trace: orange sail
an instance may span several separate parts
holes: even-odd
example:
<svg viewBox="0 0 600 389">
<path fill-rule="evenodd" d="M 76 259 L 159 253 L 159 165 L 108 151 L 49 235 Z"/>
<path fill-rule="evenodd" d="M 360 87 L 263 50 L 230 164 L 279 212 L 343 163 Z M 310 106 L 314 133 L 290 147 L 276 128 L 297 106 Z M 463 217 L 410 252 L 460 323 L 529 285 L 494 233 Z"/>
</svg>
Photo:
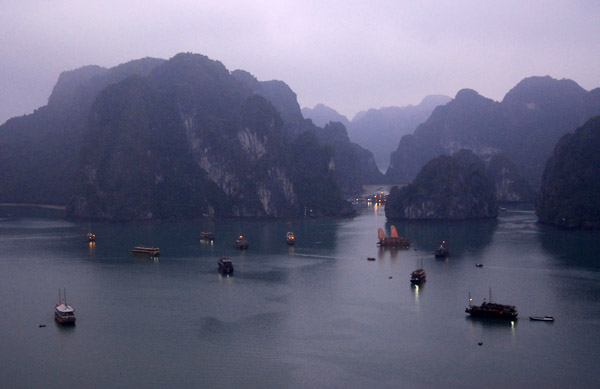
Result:
<svg viewBox="0 0 600 389">
<path fill-rule="evenodd" d="M 392 224 L 390 231 L 391 229 L 391 233 L 390 237 L 393 238 L 398 238 L 399 236 L 395 226 L 393 225 Z"/>
<path fill-rule="evenodd" d="M 385 233 L 382 228 L 378 228 L 378 236 L 379 240 L 385 239 L 386 238 Z"/>
</svg>

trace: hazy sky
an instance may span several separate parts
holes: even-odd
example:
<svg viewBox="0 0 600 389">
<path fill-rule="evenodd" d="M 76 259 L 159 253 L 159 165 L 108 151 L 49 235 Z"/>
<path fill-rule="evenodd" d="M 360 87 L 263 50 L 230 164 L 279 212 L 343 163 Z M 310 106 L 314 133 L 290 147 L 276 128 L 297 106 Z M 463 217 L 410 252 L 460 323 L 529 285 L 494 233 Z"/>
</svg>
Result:
<svg viewBox="0 0 600 389">
<path fill-rule="evenodd" d="M 45 104 L 61 72 L 92 64 L 108 67 L 147 56 L 169 59 L 179 52 L 199 53 L 220 61 L 230 70 L 245 69 L 262 81 L 276 79 L 285 81 L 297 94 L 301 107 L 324 103 L 350 118 L 363 109 L 418 104 L 427 94 L 445 94 L 453 97 L 461 88 L 472 88 L 484 96 L 499 100 L 524 77 L 549 75 L 555 78 L 570 78 L 587 90 L 600 87 L 600 0 L 541 1 L 455 0 L 450 1 L 402 0 L 337 1 L 219 0 L 96 0 L 0 0 L 0 124 L 11 117 L 28 113 Z"/>
</svg>

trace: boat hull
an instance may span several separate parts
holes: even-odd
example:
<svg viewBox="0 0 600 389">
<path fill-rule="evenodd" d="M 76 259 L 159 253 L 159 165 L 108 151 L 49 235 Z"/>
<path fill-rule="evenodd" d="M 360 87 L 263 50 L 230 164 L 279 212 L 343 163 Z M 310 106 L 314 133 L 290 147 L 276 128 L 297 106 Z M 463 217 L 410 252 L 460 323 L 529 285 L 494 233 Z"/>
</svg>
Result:
<svg viewBox="0 0 600 389">
<path fill-rule="evenodd" d="M 151 247 L 147 247 L 137 246 L 139 247 L 134 247 L 131 251 L 133 255 L 135 255 L 157 257 L 160 255 L 160 250 L 159 248 Z"/>
<path fill-rule="evenodd" d="M 55 313 L 55 319 L 58 323 L 63 324 L 75 324 L 76 320 L 76 318 L 75 316 L 71 316 L 67 317 L 61 315 L 56 312 Z"/>
<path fill-rule="evenodd" d="M 470 314 L 473 317 L 493 318 L 497 319 L 508 320 L 512 320 L 517 319 L 518 313 L 512 312 L 493 310 L 480 309 L 477 307 L 469 307 L 471 308 L 466 308 L 465 312 Z"/>
<path fill-rule="evenodd" d="M 530 315 L 529 319 L 533 321 L 541 321 L 552 322 L 554 321 L 554 317 L 549 316 L 539 317 L 531 317 Z"/>
</svg>

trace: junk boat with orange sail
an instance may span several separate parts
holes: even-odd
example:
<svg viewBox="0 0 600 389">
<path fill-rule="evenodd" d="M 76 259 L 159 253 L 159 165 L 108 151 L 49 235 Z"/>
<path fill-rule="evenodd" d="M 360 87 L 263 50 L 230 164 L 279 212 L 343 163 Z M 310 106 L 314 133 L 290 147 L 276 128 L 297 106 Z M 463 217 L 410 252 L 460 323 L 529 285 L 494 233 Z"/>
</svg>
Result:
<svg viewBox="0 0 600 389">
<path fill-rule="evenodd" d="M 377 244 L 381 247 L 389 247 L 410 248 L 410 240 L 405 237 L 399 237 L 396 227 L 392 225 L 390 229 L 390 238 L 386 237 L 384 230 L 382 228 L 378 228 L 378 235 L 379 241 Z"/>
</svg>

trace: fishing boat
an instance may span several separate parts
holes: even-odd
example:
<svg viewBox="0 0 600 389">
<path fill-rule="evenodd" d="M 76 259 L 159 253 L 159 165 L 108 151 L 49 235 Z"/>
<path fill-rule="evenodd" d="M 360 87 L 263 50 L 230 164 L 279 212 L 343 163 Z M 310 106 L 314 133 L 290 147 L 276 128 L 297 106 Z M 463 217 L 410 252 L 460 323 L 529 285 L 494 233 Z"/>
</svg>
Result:
<svg viewBox="0 0 600 389">
<path fill-rule="evenodd" d="M 156 257 L 160 256 L 160 249 L 156 247 L 138 246 L 136 246 L 131 250 L 132 254 L 137 255 Z"/>
<path fill-rule="evenodd" d="M 367 260 L 370 261 L 375 261 L 375 258 L 373 257 L 367 257 Z"/>
<path fill-rule="evenodd" d="M 59 288 L 59 301 L 56 305 L 55 310 L 55 320 L 62 324 L 74 324 L 76 320 L 74 313 L 74 308 L 67 304 L 66 297 L 66 288 L 62 296 Z"/>
<path fill-rule="evenodd" d="M 249 245 L 248 240 L 243 237 L 243 235 L 240 235 L 236 240 L 236 247 L 241 250 L 245 250 L 248 249 Z"/>
<path fill-rule="evenodd" d="M 492 302 L 491 289 L 490 291 L 489 301 L 483 300 L 483 302 L 480 306 L 472 305 L 472 299 L 469 292 L 469 305 L 464 311 L 474 317 L 485 317 L 503 319 L 512 320 L 517 318 L 518 314 L 516 307 L 512 305 L 508 305 L 496 303 Z"/>
<path fill-rule="evenodd" d="M 426 282 L 426 273 L 423 268 L 422 264 L 422 260 L 421 265 L 418 269 L 414 270 L 411 274 L 411 279 L 410 281 L 412 285 L 420 285 L 425 282 Z"/>
<path fill-rule="evenodd" d="M 396 227 L 392 225 L 390 229 L 390 238 L 386 237 L 385 233 L 382 228 L 378 228 L 378 234 L 379 242 L 376 244 L 382 247 L 393 247 L 404 248 L 408 249 L 410 246 L 410 240 L 405 237 L 399 237 Z"/>
<path fill-rule="evenodd" d="M 231 259 L 227 257 L 223 257 L 219 259 L 218 264 L 218 272 L 224 275 L 232 275 L 233 273 L 233 267 Z"/>
<path fill-rule="evenodd" d="M 204 232 L 200 232 L 200 239 L 202 240 L 209 241 L 213 242 L 215 238 L 213 232 L 206 232 L 202 231 Z"/>
<path fill-rule="evenodd" d="M 95 242 L 96 238 L 96 235 L 92 233 L 88 233 L 87 236 L 87 240 L 90 244 L 91 243 Z"/>
<path fill-rule="evenodd" d="M 553 322 L 555 317 L 546 315 L 547 316 L 530 316 L 529 319 L 533 321 L 544 321 Z"/>
<path fill-rule="evenodd" d="M 424 270 L 425 269 L 420 268 L 415 270 L 411 273 L 411 281 L 410 279 L 411 284 L 416 285 L 420 285 L 426 281 L 426 274 Z"/>
<path fill-rule="evenodd" d="M 447 243 L 444 241 L 442 241 L 442 243 L 438 248 L 434 250 L 434 256 L 437 258 L 443 258 L 448 256 L 449 254 L 449 250 L 445 244 Z"/>
<path fill-rule="evenodd" d="M 289 231 L 286 234 L 286 243 L 289 245 L 294 245 L 295 243 L 295 236 L 293 232 Z"/>
</svg>

